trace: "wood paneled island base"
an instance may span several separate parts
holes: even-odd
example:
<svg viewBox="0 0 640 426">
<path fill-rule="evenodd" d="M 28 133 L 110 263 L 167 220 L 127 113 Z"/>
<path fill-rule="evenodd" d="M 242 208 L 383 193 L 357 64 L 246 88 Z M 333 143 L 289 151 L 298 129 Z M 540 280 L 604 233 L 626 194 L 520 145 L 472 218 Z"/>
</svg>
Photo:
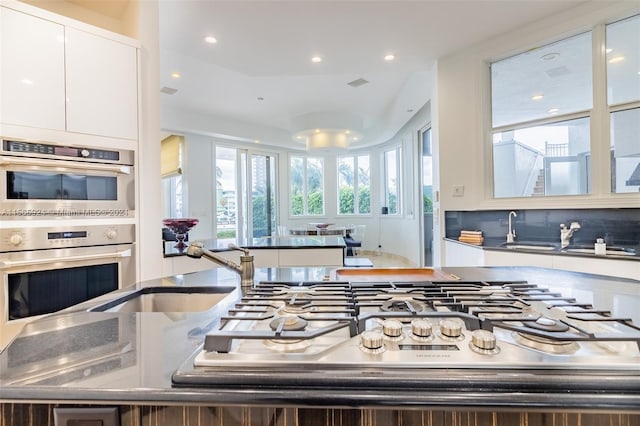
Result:
<svg viewBox="0 0 640 426">
<path fill-rule="evenodd" d="M 640 414 L 625 413 L 523 412 L 432 410 L 358 409 L 329 409 L 282 407 L 227 407 L 205 406 L 139 406 L 123 405 L 119 407 L 121 426 L 163 425 L 172 426 L 444 426 L 594 426 L 640 426 Z M 54 426 L 53 408 L 58 407 L 75 407 L 69 404 L 16 404 L 6 403 L 1 405 L 0 418 L 0 426 Z M 76 407 L 94 407 L 83 405 L 78 405 Z"/>
</svg>

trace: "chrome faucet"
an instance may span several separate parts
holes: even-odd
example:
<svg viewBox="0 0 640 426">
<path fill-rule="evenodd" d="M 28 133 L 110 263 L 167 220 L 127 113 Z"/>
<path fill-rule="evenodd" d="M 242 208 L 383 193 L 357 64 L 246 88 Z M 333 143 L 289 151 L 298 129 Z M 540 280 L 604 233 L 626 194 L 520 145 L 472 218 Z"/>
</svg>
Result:
<svg viewBox="0 0 640 426">
<path fill-rule="evenodd" d="M 240 265 L 239 265 L 232 261 L 226 259 L 209 250 L 204 249 L 203 242 L 196 241 L 191 243 L 186 252 L 187 256 L 194 258 L 200 258 L 204 256 L 209 260 L 219 264 L 239 274 L 241 279 L 241 287 L 251 287 L 254 283 L 254 267 L 253 256 L 251 256 L 249 250 L 244 248 L 239 247 L 233 244 L 229 244 L 228 247 L 233 250 L 237 250 L 243 252 L 244 254 L 240 256 Z"/>
<path fill-rule="evenodd" d="M 513 243 L 516 236 L 515 230 L 512 227 L 512 217 L 517 217 L 517 215 L 515 211 L 511 211 L 508 216 L 508 233 L 506 239 L 507 239 L 506 243 Z"/>
<path fill-rule="evenodd" d="M 581 228 L 580 224 L 577 222 L 571 222 L 569 229 L 564 224 L 560 224 L 561 230 L 561 248 L 565 248 L 570 244 L 570 240 L 572 236 L 575 232 Z"/>
</svg>

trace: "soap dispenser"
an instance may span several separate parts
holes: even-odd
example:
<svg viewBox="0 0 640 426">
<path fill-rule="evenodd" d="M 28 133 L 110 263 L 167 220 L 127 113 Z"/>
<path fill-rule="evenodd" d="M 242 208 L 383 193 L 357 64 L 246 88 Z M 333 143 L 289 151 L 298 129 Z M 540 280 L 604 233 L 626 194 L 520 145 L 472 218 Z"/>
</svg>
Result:
<svg viewBox="0 0 640 426">
<path fill-rule="evenodd" d="M 606 244 L 603 238 L 597 238 L 594 249 L 595 255 L 605 255 L 606 253 Z"/>
</svg>

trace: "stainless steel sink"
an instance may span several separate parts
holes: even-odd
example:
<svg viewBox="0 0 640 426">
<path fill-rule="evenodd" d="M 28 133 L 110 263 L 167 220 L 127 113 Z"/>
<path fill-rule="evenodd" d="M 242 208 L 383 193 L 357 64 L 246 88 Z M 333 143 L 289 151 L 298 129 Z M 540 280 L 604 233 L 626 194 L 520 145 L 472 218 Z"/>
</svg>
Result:
<svg viewBox="0 0 640 426">
<path fill-rule="evenodd" d="M 618 247 L 606 248 L 606 255 L 636 256 L 636 252 L 634 249 Z M 574 248 L 571 247 L 563 249 L 564 252 L 573 253 L 580 253 L 595 254 L 595 249 L 587 247 L 576 247 Z"/>
<path fill-rule="evenodd" d="M 123 313 L 138 312 L 198 312 L 210 309 L 222 300 L 233 291 L 236 287 L 147 287 L 130 293 L 103 304 L 93 307 L 88 311 L 97 312 L 119 312 Z"/>
<path fill-rule="evenodd" d="M 509 249 L 522 250 L 527 250 L 548 251 L 552 251 L 558 249 L 557 245 L 553 244 L 543 243 L 506 243 L 502 246 Z"/>
</svg>

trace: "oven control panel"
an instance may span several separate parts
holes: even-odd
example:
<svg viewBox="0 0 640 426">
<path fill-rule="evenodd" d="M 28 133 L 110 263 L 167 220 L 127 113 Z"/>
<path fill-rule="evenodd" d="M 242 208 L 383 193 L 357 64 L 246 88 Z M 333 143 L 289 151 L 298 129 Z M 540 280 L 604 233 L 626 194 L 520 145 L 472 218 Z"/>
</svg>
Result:
<svg viewBox="0 0 640 426">
<path fill-rule="evenodd" d="M 135 225 L 131 224 L 121 225 L 99 225 L 77 226 L 38 227 L 30 228 L 14 228 L 0 229 L 0 253 L 5 252 L 76 247 L 85 247 L 89 246 L 131 243 L 135 241 Z"/>
<path fill-rule="evenodd" d="M 76 160 L 133 165 L 133 151 L 125 150 L 108 150 L 90 147 L 77 147 L 17 140 L 2 140 L 0 147 L 0 151 L 8 155 L 13 155 L 29 157 L 33 157 Z"/>
</svg>

